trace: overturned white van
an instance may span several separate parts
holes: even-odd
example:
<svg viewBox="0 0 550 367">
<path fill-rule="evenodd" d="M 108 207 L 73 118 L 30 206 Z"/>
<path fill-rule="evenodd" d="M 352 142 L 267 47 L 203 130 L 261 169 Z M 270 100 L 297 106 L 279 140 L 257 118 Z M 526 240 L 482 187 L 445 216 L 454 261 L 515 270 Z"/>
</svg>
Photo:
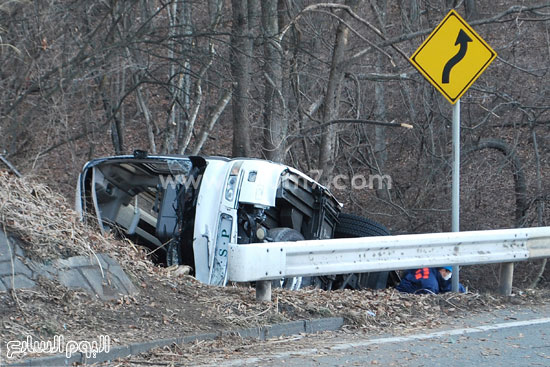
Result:
<svg viewBox="0 0 550 367">
<path fill-rule="evenodd" d="M 144 151 L 135 151 L 133 155 L 115 156 L 95 159 L 86 163 L 78 179 L 76 195 L 76 208 L 85 220 L 96 219 L 101 231 L 114 232 L 150 249 L 155 262 L 169 266 L 176 264 L 190 266 L 195 277 L 201 282 L 214 285 L 226 285 L 227 253 L 228 243 L 248 244 L 254 242 L 271 242 L 383 235 L 389 234 L 385 226 L 358 216 L 340 213 L 342 206 L 327 189 L 303 173 L 286 165 L 258 159 L 187 156 L 163 156 L 149 155 Z M 278 285 L 290 288 L 298 288 L 308 285 L 329 289 L 349 287 L 356 288 L 382 288 L 386 286 L 388 272 L 365 274 L 352 274 L 301 279 L 282 279 Z"/>
</svg>

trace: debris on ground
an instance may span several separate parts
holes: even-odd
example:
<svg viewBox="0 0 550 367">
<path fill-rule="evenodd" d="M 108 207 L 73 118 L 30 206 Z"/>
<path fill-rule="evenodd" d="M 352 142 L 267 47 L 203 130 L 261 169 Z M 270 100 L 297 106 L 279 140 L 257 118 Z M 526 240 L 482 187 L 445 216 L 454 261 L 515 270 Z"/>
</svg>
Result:
<svg viewBox="0 0 550 367">
<path fill-rule="evenodd" d="M 33 259 L 45 260 L 59 258 L 65 258 L 78 255 L 91 255 L 95 252 L 106 252 L 113 249 L 113 244 L 107 239 L 82 224 L 78 215 L 67 203 L 65 198 L 38 181 L 26 178 L 20 178 L 0 170 L 0 224 L 4 231 L 16 236 L 26 245 L 24 249 L 27 255 Z"/>
</svg>

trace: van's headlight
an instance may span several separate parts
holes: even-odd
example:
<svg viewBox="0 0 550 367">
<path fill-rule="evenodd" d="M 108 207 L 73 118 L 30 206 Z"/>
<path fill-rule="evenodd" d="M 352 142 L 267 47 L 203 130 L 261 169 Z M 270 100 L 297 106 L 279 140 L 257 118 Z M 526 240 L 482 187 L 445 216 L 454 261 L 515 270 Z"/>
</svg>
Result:
<svg viewBox="0 0 550 367">
<path fill-rule="evenodd" d="M 238 178 L 242 164 L 244 162 L 241 161 L 239 162 L 235 162 L 232 167 L 230 173 L 227 183 L 225 193 L 225 199 L 229 201 L 231 201 L 234 199 Z"/>
<path fill-rule="evenodd" d="M 232 201 L 234 197 L 235 193 L 235 189 L 237 182 L 237 176 L 231 175 L 230 174 L 227 184 L 225 194 L 225 199 L 229 201 Z"/>
</svg>

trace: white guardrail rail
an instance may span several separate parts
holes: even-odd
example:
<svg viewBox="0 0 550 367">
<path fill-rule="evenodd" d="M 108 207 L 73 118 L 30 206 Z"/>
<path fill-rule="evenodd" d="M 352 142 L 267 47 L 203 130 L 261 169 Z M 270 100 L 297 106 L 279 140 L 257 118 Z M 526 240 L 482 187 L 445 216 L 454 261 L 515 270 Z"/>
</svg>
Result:
<svg viewBox="0 0 550 367">
<path fill-rule="evenodd" d="M 229 244 L 227 277 L 230 281 L 243 282 L 279 279 L 283 277 L 292 277 L 410 269 L 425 267 L 498 263 L 505 263 L 550 257 L 550 227 L 440 233 L 401 235 L 343 239 L 309 240 L 294 242 L 255 243 L 243 245 Z"/>
</svg>

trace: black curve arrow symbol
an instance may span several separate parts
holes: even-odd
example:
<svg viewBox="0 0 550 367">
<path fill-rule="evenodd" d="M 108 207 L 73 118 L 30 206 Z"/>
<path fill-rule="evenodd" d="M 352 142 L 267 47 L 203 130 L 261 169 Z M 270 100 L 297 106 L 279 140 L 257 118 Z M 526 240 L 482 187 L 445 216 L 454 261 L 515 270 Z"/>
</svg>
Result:
<svg viewBox="0 0 550 367">
<path fill-rule="evenodd" d="M 457 54 L 450 59 L 446 64 L 443 70 L 442 77 L 442 83 L 449 83 L 449 78 L 451 69 L 460 61 L 462 60 L 465 55 L 467 51 L 468 46 L 468 42 L 472 42 L 472 39 L 461 29 L 458 35 L 456 40 L 455 45 L 459 45 L 460 43 L 460 48 Z"/>
</svg>

